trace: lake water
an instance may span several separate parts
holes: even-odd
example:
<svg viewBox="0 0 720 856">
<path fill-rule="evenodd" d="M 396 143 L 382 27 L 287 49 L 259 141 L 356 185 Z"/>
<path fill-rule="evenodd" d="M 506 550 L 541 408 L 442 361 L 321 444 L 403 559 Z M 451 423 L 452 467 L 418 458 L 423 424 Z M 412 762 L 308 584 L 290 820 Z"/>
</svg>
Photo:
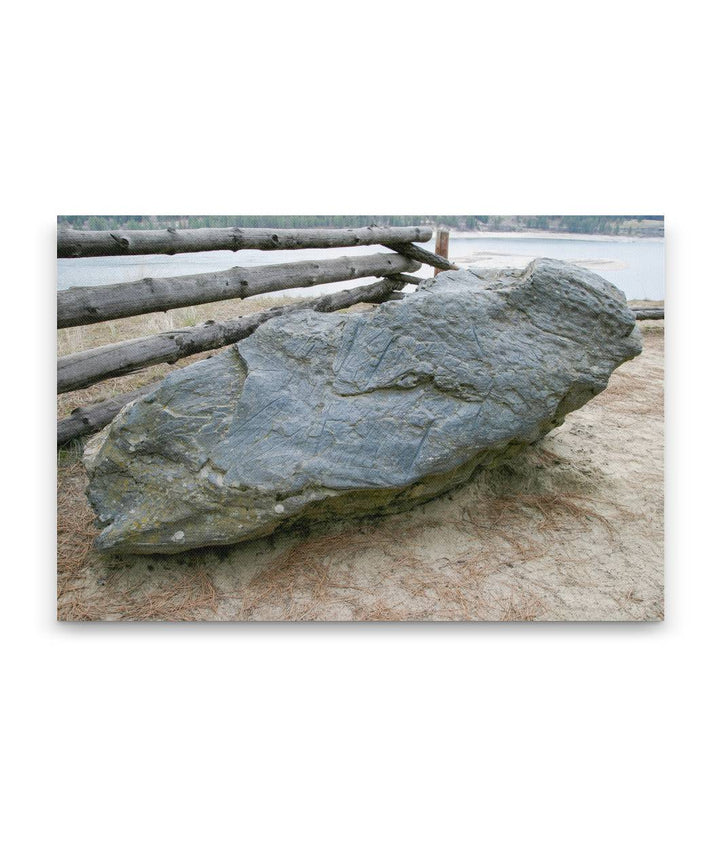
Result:
<svg viewBox="0 0 720 856">
<path fill-rule="evenodd" d="M 635 239 L 622 238 L 611 240 L 574 237 L 543 237 L 524 235 L 508 237 L 489 236 L 451 239 L 451 256 L 458 259 L 463 266 L 494 267 L 524 267 L 532 258 L 543 257 L 565 260 L 593 270 L 621 289 L 628 299 L 663 300 L 665 296 L 664 240 L 647 238 Z"/>
<path fill-rule="evenodd" d="M 623 290 L 629 299 L 663 300 L 665 295 L 664 244 L 663 239 L 598 239 L 574 236 L 498 235 L 485 234 L 476 237 L 450 236 L 450 257 L 464 267 L 523 267 L 534 257 L 547 257 L 570 261 L 593 270 Z M 223 270 L 236 266 L 251 266 L 388 251 L 383 248 L 371 246 L 335 249 L 282 250 L 272 251 L 244 250 L 237 252 L 221 251 L 170 256 L 158 255 L 57 260 L 58 289 L 128 282 L 147 277 L 163 277 Z M 369 278 L 348 283 L 329 284 L 277 293 L 308 296 L 325 293 L 373 281 Z M 417 275 L 432 276 L 432 269 L 424 267 Z M 423 245 L 432 251 L 434 242 Z"/>
</svg>

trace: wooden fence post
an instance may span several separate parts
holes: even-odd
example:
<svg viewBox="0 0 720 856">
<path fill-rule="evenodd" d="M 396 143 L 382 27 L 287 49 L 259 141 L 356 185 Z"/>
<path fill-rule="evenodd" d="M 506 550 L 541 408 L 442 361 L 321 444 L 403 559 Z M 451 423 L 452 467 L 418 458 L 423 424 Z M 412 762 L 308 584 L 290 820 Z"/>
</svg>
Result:
<svg viewBox="0 0 720 856">
<path fill-rule="evenodd" d="M 449 259 L 449 230 L 444 228 L 437 228 L 435 254 Z M 439 268 L 435 268 L 434 275 L 436 276 L 441 272 Z"/>
</svg>

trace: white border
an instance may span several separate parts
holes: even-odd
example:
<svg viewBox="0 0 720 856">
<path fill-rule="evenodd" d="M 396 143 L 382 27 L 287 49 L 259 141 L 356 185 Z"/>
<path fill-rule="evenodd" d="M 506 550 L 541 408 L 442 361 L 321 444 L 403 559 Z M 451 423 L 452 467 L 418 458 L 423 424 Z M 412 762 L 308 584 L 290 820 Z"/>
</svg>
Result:
<svg viewBox="0 0 720 856">
<path fill-rule="evenodd" d="M 265 16 L 242 5 L 131 2 L 117 8 L 90 3 L 13 9 L 8 26 L 4 226 L 6 262 L 4 473 L 9 518 L 5 530 L 3 649 L 5 656 L 4 763 L 7 852 L 94 854 L 223 852 L 282 853 L 468 852 L 581 854 L 709 852 L 717 751 L 715 658 L 718 594 L 716 547 L 716 423 L 709 408 L 717 387 L 716 156 L 713 28 L 693 1 L 672 16 L 658 4 L 611 1 L 592 8 L 565 2 L 468 7 L 457 3 L 274 4 Z M 665 213 L 668 239 L 667 621 L 659 626 L 61 626 L 54 624 L 53 370 L 54 218 L 57 213 L 178 212 L 290 212 Z"/>
</svg>

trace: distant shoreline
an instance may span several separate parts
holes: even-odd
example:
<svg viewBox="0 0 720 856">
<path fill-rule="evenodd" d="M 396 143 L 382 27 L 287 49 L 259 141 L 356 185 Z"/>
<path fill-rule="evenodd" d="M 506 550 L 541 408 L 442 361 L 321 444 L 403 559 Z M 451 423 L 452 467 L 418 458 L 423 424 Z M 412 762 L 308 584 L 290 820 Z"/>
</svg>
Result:
<svg viewBox="0 0 720 856">
<path fill-rule="evenodd" d="M 487 235 L 510 236 L 528 234 L 540 234 L 548 237 L 589 236 L 600 240 L 626 237 L 630 239 L 649 237 L 664 238 L 664 217 L 660 215 L 550 215 L 536 216 L 514 215 L 432 215 L 424 214 L 406 215 L 326 215 L 58 215 L 58 228 L 72 228 L 80 231 L 190 229 L 198 228 L 281 229 L 355 229 L 375 226 L 444 228 L 463 236 Z"/>
</svg>

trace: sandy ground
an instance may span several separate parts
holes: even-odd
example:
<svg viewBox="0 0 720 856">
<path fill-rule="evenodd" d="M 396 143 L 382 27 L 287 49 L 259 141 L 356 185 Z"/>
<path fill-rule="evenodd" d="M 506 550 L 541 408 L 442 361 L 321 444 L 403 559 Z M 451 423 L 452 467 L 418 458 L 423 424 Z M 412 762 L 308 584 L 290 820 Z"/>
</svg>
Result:
<svg viewBox="0 0 720 856">
<path fill-rule="evenodd" d="M 86 481 L 78 446 L 58 454 L 58 618 L 70 620 L 575 620 L 660 620 L 663 616 L 663 364 L 664 322 L 642 322 L 644 352 L 615 372 L 607 389 L 534 447 L 495 469 L 478 473 L 467 485 L 410 512 L 307 531 L 299 529 L 235 547 L 197 551 L 173 557 L 112 558 L 92 550 L 92 515 L 84 496 Z M 62 411 L 74 403 L 66 396 L 58 407 Z"/>
</svg>

